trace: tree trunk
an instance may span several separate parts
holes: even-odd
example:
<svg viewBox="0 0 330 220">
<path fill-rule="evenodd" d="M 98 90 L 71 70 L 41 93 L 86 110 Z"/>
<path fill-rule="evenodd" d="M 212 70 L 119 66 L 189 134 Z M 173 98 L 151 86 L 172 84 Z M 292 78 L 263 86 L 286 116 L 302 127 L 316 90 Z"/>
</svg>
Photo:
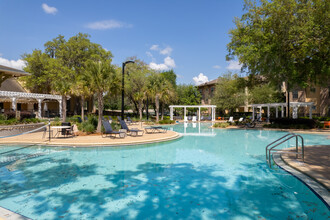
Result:
<svg viewBox="0 0 330 220">
<path fill-rule="evenodd" d="M 81 119 L 84 120 L 84 103 L 85 101 L 84 96 L 81 96 Z"/>
<path fill-rule="evenodd" d="M 289 85 L 287 81 L 286 84 L 286 99 L 287 103 L 286 116 L 288 118 L 290 118 L 290 98 Z"/>
<path fill-rule="evenodd" d="M 96 95 L 98 95 L 98 119 L 97 132 L 100 133 L 101 131 L 102 122 L 103 110 L 103 92 L 100 92 Z"/>
<path fill-rule="evenodd" d="M 161 115 L 162 113 L 161 120 L 164 120 L 164 103 L 162 103 L 162 110 Z"/>
<path fill-rule="evenodd" d="M 67 110 L 66 112 L 67 106 L 67 100 L 65 95 L 62 95 L 62 121 L 65 122 L 66 120 L 66 114 Z"/>
<path fill-rule="evenodd" d="M 159 95 L 156 95 L 155 99 L 156 111 L 156 122 L 159 122 Z"/>
<path fill-rule="evenodd" d="M 141 101 L 143 100 L 139 101 L 139 113 L 140 121 L 142 121 L 143 105 L 143 101 Z"/>
</svg>

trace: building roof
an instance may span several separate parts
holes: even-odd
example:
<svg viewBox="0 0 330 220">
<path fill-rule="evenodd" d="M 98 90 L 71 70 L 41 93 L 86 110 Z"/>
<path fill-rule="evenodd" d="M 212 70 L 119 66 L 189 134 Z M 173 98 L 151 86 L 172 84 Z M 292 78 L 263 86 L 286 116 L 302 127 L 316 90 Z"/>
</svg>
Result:
<svg viewBox="0 0 330 220">
<path fill-rule="evenodd" d="M 0 66 L 0 73 L 2 72 L 6 74 L 11 75 L 15 77 L 19 76 L 23 76 L 30 75 L 29 73 L 25 72 L 24 71 L 9 67 L 1 65 Z"/>
<path fill-rule="evenodd" d="M 21 92 L 26 92 L 26 91 L 16 79 L 12 78 L 5 80 L 0 86 L 0 91 L 4 91 Z"/>
<path fill-rule="evenodd" d="M 212 80 L 202 84 L 198 85 L 198 87 L 208 86 L 216 84 L 218 82 L 218 78 L 213 80 Z"/>
</svg>

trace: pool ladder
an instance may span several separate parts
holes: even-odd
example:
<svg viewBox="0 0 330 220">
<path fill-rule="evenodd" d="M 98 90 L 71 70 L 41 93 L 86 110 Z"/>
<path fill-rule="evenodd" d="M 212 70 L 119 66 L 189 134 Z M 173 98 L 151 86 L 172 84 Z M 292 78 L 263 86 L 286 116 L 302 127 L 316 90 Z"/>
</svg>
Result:
<svg viewBox="0 0 330 220">
<path fill-rule="evenodd" d="M 278 139 L 271 143 L 266 146 L 266 159 L 270 167 L 271 167 L 271 155 L 272 153 L 275 154 L 283 153 L 288 154 L 295 154 L 297 159 L 300 154 L 304 163 L 304 141 L 303 137 L 294 133 L 290 133 Z M 296 147 L 295 151 L 284 149 L 273 149 L 275 148 L 283 143 L 292 139 L 295 138 L 296 140 Z M 300 137 L 301 141 L 301 152 L 299 152 L 299 145 L 298 141 Z"/>
</svg>

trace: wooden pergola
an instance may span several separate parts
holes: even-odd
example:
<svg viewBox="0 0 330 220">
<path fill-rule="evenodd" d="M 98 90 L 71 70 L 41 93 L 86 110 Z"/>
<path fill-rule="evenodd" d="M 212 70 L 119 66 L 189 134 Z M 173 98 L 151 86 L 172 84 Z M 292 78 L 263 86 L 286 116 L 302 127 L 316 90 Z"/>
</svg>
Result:
<svg viewBox="0 0 330 220">
<path fill-rule="evenodd" d="M 259 117 L 261 118 L 262 113 L 262 109 L 263 107 L 267 107 L 267 119 L 269 119 L 270 115 L 270 108 L 272 107 L 276 109 L 276 118 L 278 118 L 278 108 L 281 107 L 281 117 L 284 117 L 284 108 L 287 108 L 287 103 L 268 103 L 264 104 L 251 104 L 253 115 L 252 113 L 252 118 L 254 121 L 255 117 L 255 110 L 259 108 Z M 290 102 L 290 107 L 294 108 L 293 109 L 292 114 L 292 118 L 294 118 L 294 119 L 298 118 L 298 108 L 301 107 L 309 107 L 309 118 L 312 119 L 312 109 L 314 105 L 314 103 L 312 102 Z"/>
<path fill-rule="evenodd" d="M 170 120 L 173 120 L 173 109 L 176 108 L 183 108 L 184 110 L 184 121 L 187 121 L 186 114 L 186 109 L 189 108 L 198 108 L 198 121 L 200 121 L 201 117 L 201 108 L 211 108 L 212 121 L 215 121 L 215 113 L 216 105 L 171 105 L 169 106 L 170 110 Z"/>
</svg>

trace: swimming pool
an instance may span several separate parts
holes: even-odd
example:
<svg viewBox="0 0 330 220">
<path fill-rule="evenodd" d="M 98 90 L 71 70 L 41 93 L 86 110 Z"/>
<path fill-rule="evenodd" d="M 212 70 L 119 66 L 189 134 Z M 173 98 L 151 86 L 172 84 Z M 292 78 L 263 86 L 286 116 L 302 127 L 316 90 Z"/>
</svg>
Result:
<svg viewBox="0 0 330 220">
<path fill-rule="evenodd" d="M 265 145 L 285 134 L 284 132 L 271 131 L 210 129 L 208 123 L 170 126 L 170 128 L 184 134 L 183 138 L 171 142 L 136 146 L 114 147 L 74 148 L 27 146 L 0 146 L 0 206 L 34 219 L 151 219 L 299 219 L 329 219 L 329 209 L 320 199 L 301 182 L 281 169 L 269 169 L 265 160 Z M 329 144 L 327 137 L 319 135 L 303 135 L 307 145 L 320 144 Z"/>
</svg>

